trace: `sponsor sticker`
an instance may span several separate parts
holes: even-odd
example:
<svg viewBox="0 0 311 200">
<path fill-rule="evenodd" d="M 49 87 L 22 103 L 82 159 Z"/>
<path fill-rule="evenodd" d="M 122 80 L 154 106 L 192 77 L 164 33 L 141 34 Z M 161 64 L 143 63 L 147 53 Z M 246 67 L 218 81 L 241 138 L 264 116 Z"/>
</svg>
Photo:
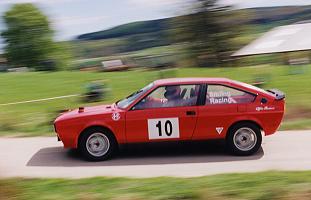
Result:
<svg viewBox="0 0 311 200">
<path fill-rule="evenodd" d="M 264 111 L 275 110 L 275 107 L 272 107 L 266 106 L 264 107 L 256 107 L 256 111 Z"/>
<path fill-rule="evenodd" d="M 231 93 L 226 91 L 221 91 L 217 92 L 209 92 L 209 93 L 210 104 L 233 104 L 237 102 L 231 97 Z"/>
</svg>

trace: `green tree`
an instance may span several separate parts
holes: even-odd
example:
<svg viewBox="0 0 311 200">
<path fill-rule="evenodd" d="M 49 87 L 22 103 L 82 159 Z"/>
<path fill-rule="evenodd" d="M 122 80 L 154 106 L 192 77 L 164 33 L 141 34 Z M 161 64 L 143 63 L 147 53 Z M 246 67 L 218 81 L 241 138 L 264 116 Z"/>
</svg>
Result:
<svg viewBox="0 0 311 200">
<path fill-rule="evenodd" d="M 178 22 L 172 22 L 175 24 L 174 35 L 177 35 L 177 42 L 182 42 L 186 44 L 189 51 L 189 58 L 195 59 L 196 64 L 208 66 L 220 65 L 224 63 L 233 47 L 232 40 L 234 34 L 233 25 L 238 25 L 232 22 L 232 13 L 230 7 L 226 6 L 221 6 L 218 4 L 218 0 L 194 0 L 189 14 L 181 17 L 177 18 Z"/>
<path fill-rule="evenodd" d="M 61 49 L 60 45 L 53 41 L 53 32 L 47 17 L 35 6 L 29 3 L 23 4 L 16 4 L 8 11 L 3 16 L 6 28 L 1 34 L 6 44 L 5 49 L 5 55 L 10 65 L 16 67 L 26 67 L 33 68 L 37 70 L 54 70 L 60 65 L 64 64 L 59 58 L 60 53 L 57 52 Z"/>
</svg>

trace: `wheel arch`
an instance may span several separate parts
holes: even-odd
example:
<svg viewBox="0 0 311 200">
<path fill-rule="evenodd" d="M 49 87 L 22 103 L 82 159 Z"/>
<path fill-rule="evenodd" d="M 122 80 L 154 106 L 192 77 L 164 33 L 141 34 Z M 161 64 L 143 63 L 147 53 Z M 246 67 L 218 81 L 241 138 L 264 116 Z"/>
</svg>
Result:
<svg viewBox="0 0 311 200">
<path fill-rule="evenodd" d="M 226 137 L 227 138 L 229 134 L 228 134 L 233 127 L 239 124 L 244 123 L 248 123 L 256 125 L 260 130 L 260 131 L 264 131 L 263 127 L 257 122 L 253 120 L 240 120 L 238 121 L 237 121 L 231 124 L 227 130 Z"/>
</svg>

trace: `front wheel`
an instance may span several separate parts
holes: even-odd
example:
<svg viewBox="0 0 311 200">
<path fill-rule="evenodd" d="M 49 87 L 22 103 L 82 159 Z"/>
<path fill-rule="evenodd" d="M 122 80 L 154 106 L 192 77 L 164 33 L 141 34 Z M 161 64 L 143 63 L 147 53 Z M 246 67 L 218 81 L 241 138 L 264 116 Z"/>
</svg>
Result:
<svg viewBox="0 0 311 200">
<path fill-rule="evenodd" d="M 114 138 L 110 132 L 100 129 L 92 129 L 87 131 L 81 136 L 81 137 L 79 141 L 79 150 L 86 159 L 92 161 L 101 161 L 109 159 L 113 154 L 115 151 L 117 144 Z"/>
<path fill-rule="evenodd" d="M 236 155 L 242 156 L 246 156 L 251 155 L 257 152 L 261 146 L 262 141 L 262 137 L 260 128 L 256 125 L 252 123 L 248 123 L 244 122 L 246 123 L 240 123 L 234 126 L 229 130 L 227 140 L 227 148 L 228 146 L 230 152 Z"/>
</svg>

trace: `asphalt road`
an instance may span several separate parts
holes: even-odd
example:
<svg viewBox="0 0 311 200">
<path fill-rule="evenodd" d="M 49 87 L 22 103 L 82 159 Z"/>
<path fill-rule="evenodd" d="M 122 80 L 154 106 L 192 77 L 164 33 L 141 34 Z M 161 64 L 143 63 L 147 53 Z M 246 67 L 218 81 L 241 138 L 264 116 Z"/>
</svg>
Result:
<svg viewBox="0 0 311 200">
<path fill-rule="evenodd" d="M 269 170 L 311 170 L 311 130 L 309 131 L 289 131 L 279 132 L 273 136 L 264 137 L 262 148 L 257 154 L 249 157 L 239 157 L 228 155 L 223 149 L 223 143 L 215 142 L 188 144 L 135 145 L 130 147 L 123 148 L 115 158 L 111 160 L 102 162 L 89 162 L 85 161 L 78 155 L 77 151 L 63 149 L 61 143 L 56 141 L 56 138 L 52 137 L 20 138 L 0 138 L 0 177 L 34 177 L 81 178 L 97 176 L 116 176 L 139 177 L 176 176 L 177 177 L 192 177 L 223 173 L 249 172 L 253 172 Z"/>
</svg>

